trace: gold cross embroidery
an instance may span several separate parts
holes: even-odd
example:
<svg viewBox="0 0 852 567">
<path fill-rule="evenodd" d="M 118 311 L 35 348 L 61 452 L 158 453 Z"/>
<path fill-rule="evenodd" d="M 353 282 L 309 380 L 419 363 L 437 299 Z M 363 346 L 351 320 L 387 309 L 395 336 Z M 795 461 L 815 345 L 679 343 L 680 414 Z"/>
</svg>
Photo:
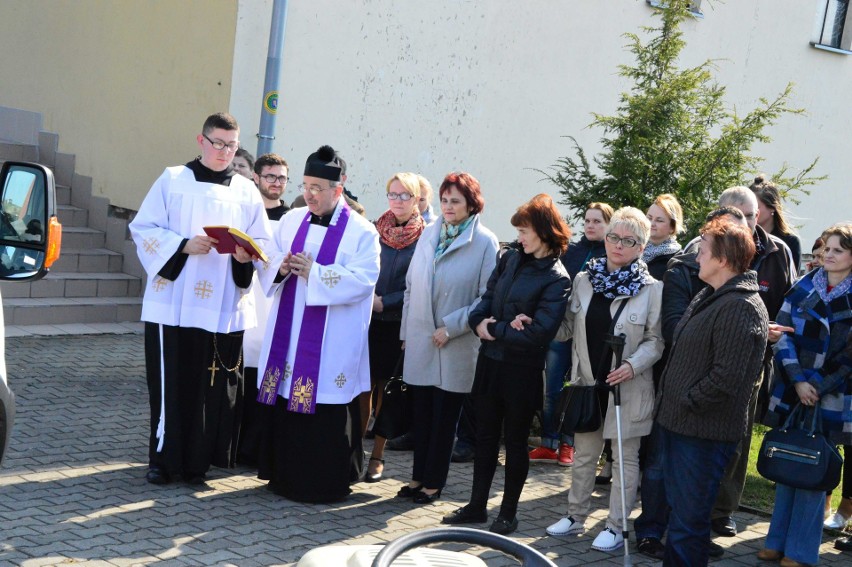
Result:
<svg viewBox="0 0 852 567">
<path fill-rule="evenodd" d="M 335 380 L 335 383 L 338 388 L 342 388 L 345 384 L 347 379 L 343 373 L 340 373 Z"/>
<path fill-rule="evenodd" d="M 267 370 L 266 374 L 262 383 L 263 388 L 262 393 L 268 396 L 273 395 L 275 389 L 273 385 L 277 382 L 277 380 L 280 375 L 280 369 L 276 366 L 273 373 L 273 369 Z"/>
<path fill-rule="evenodd" d="M 157 253 L 159 247 L 159 243 L 157 239 L 152 237 L 153 238 L 143 239 L 143 245 L 145 252 L 149 254 L 153 254 Z"/>
<path fill-rule="evenodd" d="M 159 292 L 168 285 L 168 280 L 160 276 L 156 276 L 153 281 L 151 285 L 155 292 Z"/>
<path fill-rule="evenodd" d="M 213 287 L 211 283 L 207 280 L 202 280 L 197 282 L 194 289 L 196 297 L 203 299 L 207 299 L 212 295 L 213 291 Z"/>
<path fill-rule="evenodd" d="M 335 287 L 342 277 L 331 270 L 326 270 L 323 274 L 320 279 L 327 287 L 331 288 Z"/>
<path fill-rule="evenodd" d="M 309 379 L 303 384 L 303 376 L 296 379 L 294 387 L 292 391 L 292 396 L 290 402 L 290 407 L 291 411 L 295 411 L 299 405 L 303 405 L 303 413 L 308 413 L 309 405 L 314 393 L 314 384 Z"/>
</svg>

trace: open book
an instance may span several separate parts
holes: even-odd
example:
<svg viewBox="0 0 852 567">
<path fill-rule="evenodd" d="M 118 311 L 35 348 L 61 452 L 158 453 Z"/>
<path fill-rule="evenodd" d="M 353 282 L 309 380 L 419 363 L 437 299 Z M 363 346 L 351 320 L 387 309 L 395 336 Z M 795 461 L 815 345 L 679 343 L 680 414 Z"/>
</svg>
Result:
<svg viewBox="0 0 852 567">
<path fill-rule="evenodd" d="M 263 251 L 251 237 L 238 229 L 226 226 L 205 226 L 203 229 L 207 235 L 218 240 L 218 243 L 214 246 L 219 254 L 230 254 L 235 252 L 236 246 L 242 247 L 250 254 L 257 257 L 264 262 L 270 261 Z"/>
</svg>

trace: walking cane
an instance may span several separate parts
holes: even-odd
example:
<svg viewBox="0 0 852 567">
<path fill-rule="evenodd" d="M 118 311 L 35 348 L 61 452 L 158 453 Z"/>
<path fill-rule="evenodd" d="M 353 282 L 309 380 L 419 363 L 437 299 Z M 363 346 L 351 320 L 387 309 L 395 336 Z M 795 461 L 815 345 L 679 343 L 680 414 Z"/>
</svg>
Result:
<svg viewBox="0 0 852 567">
<path fill-rule="evenodd" d="M 623 450 L 622 422 L 621 417 L 621 407 L 620 384 L 616 384 L 613 392 L 617 431 L 617 441 L 619 457 L 619 468 L 622 521 L 622 531 L 624 555 L 623 565 L 627 567 L 632 565 L 629 552 L 629 540 L 628 519 L 626 507 L 626 502 L 623 459 L 624 455 Z M 611 345 L 615 358 L 615 368 L 619 368 L 622 363 L 622 357 L 625 344 L 625 336 L 623 333 L 618 335 L 608 335 L 607 340 Z"/>
</svg>

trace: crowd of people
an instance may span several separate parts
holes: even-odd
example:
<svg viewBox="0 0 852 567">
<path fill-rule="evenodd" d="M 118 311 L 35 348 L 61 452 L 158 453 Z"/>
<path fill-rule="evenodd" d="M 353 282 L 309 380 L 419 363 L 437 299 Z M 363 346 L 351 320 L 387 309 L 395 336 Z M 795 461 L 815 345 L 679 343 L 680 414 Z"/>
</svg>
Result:
<svg viewBox="0 0 852 567">
<path fill-rule="evenodd" d="M 438 187 L 439 210 L 432 210 L 432 185 L 421 175 L 399 171 L 386 182 L 387 209 L 372 220 L 345 186 L 347 164 L 335 149 L 324 145 L 306 159 L 297 200 L 288 205 L 282 200 L 292 173 L 286 159 L 271 153 L 255 158 L 239 146 L 239 125 L 231 115 L 210 115 L 196 139 L 201 155 L 184 165 L 167 168 L 151 188 L 129 228 L 148 276 L 143 305 L 150 422 L 148 482 L 203 484 L 210 467 L 254 466 L 273 493 L 300 502 L 337 502 L 347 498 L 352 483 L 383 481 L 386 439 L 376 432 L 366 464 L 362 443 L 385 405 L 402 402 L 382 395 L 388 382 L 403 375 L 414 455 L 410 478 L 396 496 L 424 506 L 442 498 L 461 422 L 468 425 L 474 474 L 468 503 L 443 518 L 443 524 L 485 524 L 501 443 L 506 447 L 502 502 L 489 530 L 506 535 L 518 529 L 518 508 L 531 460 L 574 467 L 562 517 L 546 528 L 547 535 L 561 537 L 583 533 L 595 485 L 612 483 L 607 520 L 590 547 L 609 552 L 626 545 L 627 521 L 641 489 L 641 513 L 635 521 L 637 551 L 671 565 L 702 565 L 724 552 L 710 536 L 734 536 L 755 422 L 779 428 L 792 411 L 816 414 L 828 439 L 852 452 L 852 222 L 830 225 L 813 247 L 813 258 L 800 278 L 801 244 L 784 215 L 780 191 L 763 175 L 750 186 L 726 188 L 696 238 L 682 246 L 683 210 L 674 194 L 657 195 L 647 211 L 590 202 L 580 239 L 570 243 L 571 231 L 550 196 L 541 193 L 520 206 L 511 219 L 518 238 L 503 247 L 481 220 L 486 198 L 478 180 L 467 172 L 450 172 Z M 833 512 L 827 493 L 778 484 L 769 534 L 758 557 L 788 567 L 817 564 L 823 526 L 841 527 L 852 518 L 852 466 L 844 468 L 841 507 Z M 582 426 L 565 427 L 565 393 L 590 399 L 592 417 Z M 537 413 L 541 424 L 541 446 L 530 448 L 527 442 Z M 852 540 L 843 537 L 835 546 L 852 552 Z"/>
</svg>

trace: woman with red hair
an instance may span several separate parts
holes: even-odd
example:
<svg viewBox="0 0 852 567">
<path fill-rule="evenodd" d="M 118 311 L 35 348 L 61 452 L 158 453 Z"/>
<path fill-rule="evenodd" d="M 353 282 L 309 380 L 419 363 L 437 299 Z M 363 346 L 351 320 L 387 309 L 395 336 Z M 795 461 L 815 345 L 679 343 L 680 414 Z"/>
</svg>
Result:
<svg viewBox="0 0 852 567">
<path fill-rule="evenodd" d="M 570 287 L 570 279 L 560 259 L 567 247 L 570 231 L 549 196 L 541 193 L 519 208 L 510 221 L 518 230 L 518 240 L 504 252 L 490 277 L 485 294 L 469 315 L 469 324 L 481 340 L 472 393 L 477 419 L 473 485 L 469 503 L 442 519 L 445 524 L 481 523 L 487 520 L 486 506 L 496 468 L 502 431 L 505 437 L 506 455 L 504 496 L 499 513 L 489 529 L 504 536 L 517 530 L 517 507 L 529 468 L 527 438 L 533 415 L 542 404 L 545 356 L 564 316 Z"/>
</svg>

